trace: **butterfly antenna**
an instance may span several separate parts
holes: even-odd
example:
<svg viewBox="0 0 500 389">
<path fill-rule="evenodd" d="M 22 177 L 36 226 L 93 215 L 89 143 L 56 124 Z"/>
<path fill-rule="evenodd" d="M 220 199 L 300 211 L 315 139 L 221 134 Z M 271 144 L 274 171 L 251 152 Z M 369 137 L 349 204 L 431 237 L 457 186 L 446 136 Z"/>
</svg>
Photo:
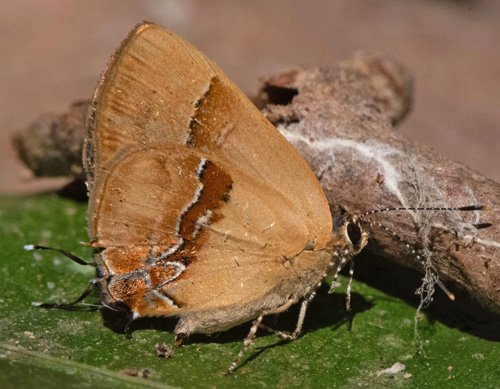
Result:
<svg viewBox="0 0 500 389">
<path fill-rule="evenodd" d="M 485 206 L 481 205 L 477 206 L 475 205 L 474 206 L 452 207 L 390 207 L 382 209 L 372 210 L 364 213 L 358 216 L 358 220 L 373 214 L 391 211 L 472 211 L 487 210 L 491 210 L 491 206 Z"/>
<path fill-rule="evenodd" d="M 421 263 L 425 269 L 425 263 L 422 255 L 417 253 L 414 247 L 393 231 L 379 222 L 371 220 L 365 217 L 378 213 L 393 211 L 473 211 L 490 210 L 491 206 L 477 205 L 472 206 L 454 207 L 389 207 L 387 208 L 369 211 L 357 217 L 361 220 L 364 218 L 368 220 L 370 226 L 376 225 L 390 233 L 401 241 Z M 451 300 L 454 301 L 455 297 L 438 278 L 435 282 Z M 489 226 L 489 224 L 485 224 L 485 226 Z"/>
</svg>

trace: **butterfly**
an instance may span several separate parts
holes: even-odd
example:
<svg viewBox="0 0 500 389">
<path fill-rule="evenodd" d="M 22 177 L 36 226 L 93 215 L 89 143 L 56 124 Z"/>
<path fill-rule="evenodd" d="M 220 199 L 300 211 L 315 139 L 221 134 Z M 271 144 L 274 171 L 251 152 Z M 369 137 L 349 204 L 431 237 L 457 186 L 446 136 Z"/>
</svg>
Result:
<svg viewBox="0 0 500 389">
<path fill-rule="evenodd" d="M 368 211 L 357 216 L 347 213 L 342 217 L 332 217 L 328 203 L 317 179 L 301 156 L 216 65 L 189 43 L 173 33 L 146 21 L 132 30 L 113 56 L 96 89 L 88 120 L 88 131 L 83 157 L 89 194 L 88 225 L 90 244 L 95 250 L 95 262 L 88 263 L 63 250 L 55 249 L 79 264 L 98 267 L 99 277 L 91 281 L 89 288 L 72 304 L 42 304 L 60 307 L 72 306 L 85 298 L 95 286 L 100 286 L 102 305 L 128 315 L 127 334 L 131 321 L 143 317 L 177 317 L 176 345 L 181 345 L 194 333 L 212 334 L 254 320 L 242 349 L 226 372 L 234 371 L 259 328 L 264 328 L 286 339 L 295 340 L 300 334 L 308 306 L 325 278 L 333 273 L 332 292 L 340 270 L 349 262 L 352 279 L 352 259 L 367 244 L 368 236 L 360 224 L 374 213 L 390 211 L 464 211 L 487 210 L 488 206 L 391 208 Z M 275 330 L 262 324 L 264 316 L 281 313 L 300 301 L 301 306 L 295 330 L 290 334 Z M 44 246 L 26 245 L 25 249 L 50 249 Z M 347 307 L 350 301 L 350 281 L 347 288 Z"/>
<path fill-rule="evenodd" d="M 254 320 L 243 350 L 230 368 L 231 373 L 265 316 L 283 312 L 295 303 L 302 302 L 296 330 L 288 337 L 295 338 L 300 332 L 307 308 L 321 282 L 330 274 L 336 272 L 366 245 L 367 237 L 356 218 L 348 214 L 334 227 L 328 203 L 318 181 L 302 157 L 215 64 L 188 42 L 168 30 L 151 23 L 142 23 L 132 30 L 113 56 L 95 92 L 88 122 L 89 130 L 84 149 L 84 160 L 89 196 L 88 219 L 90 243 L 97 251 L 95 258 L 100 277 L 94 281 L 101 289 L 102 303 L 109 308 L 125 312 L 131 321 L 140 317 L 171 316 L 179 318 L 175 331 L 177 345 L 182 344 L 190 334 L 223 331 L 242 323 Z"/>
</svg>

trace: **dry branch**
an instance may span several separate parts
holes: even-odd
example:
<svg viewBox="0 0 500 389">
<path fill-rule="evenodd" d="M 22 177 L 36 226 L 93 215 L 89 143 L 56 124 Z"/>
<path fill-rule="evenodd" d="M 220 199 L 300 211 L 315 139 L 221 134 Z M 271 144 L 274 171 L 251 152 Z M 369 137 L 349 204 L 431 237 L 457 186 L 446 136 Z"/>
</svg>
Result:
<svg viewBox="0 0 500 389">
<path fill-rule="evenodd" d="M 267 106 L 264 110 L 267 116 L 299 151 L 319 178 L 334 214 L 345 210 L 358 215 L 370 210 L 391 207 L 446 207 L 481 204 L 491 206 L 494 210 L 477 212 L 390 212 L 377 214 L 370 218 L 381 222 L 405 241 L 431 255 L 430 262 L 442 281 L 461 299 L 468 298 L 490 312 L 500 313 L 500 236 L 499 231 L 500 185 L 484 177 L 461 164 L 405 139 L 394 130 L 393 126 L 403 118 L 409 109 L 412 84 L 408 72 L 394 61 L 382 56 L 362 52 L 339 66 L 309 70 L 297 70 L 284 73 L 266 80 L 261 91 L 261 103 Z M 381 228 L 369 226 L 372 242 L 365 250 L 423 272 L 422 264 L 410 252 L 403 241 Z M 491 227 L 480 229 L 486 223 L 491 223 Z"/>
</svg>

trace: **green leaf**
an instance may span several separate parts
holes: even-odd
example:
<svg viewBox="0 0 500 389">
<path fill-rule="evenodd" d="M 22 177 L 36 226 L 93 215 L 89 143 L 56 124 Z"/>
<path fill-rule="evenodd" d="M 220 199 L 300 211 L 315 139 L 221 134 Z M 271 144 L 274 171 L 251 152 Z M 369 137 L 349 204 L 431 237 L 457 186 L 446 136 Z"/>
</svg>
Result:
<svg viewBox="0 0 500 389">
<path fill-rule="evenodd" d="M 306 317 L 303 337 L 293 342 L 284 342 L 262 330 L 235 373 L 227 378 L 223 374 L 240 349 L 249 328 L 249 323 L 215 336 L 194 336 L 190 345 L 174 350 L 176 357 L 168 359 L 156 356 L 155 344 L 165 342 L 170 345 L 174 344 L 173 328 L 176 320 L 164 319 L 141 320 L 133 325 L 133 339 L 127 339 L 123 333 L 124 318 L 106 309 L 95 309 L 100 296 L 88 296 L 82 308 L 75 311 L 42 308 L 33 303 L 69 302 L 79 297 L 95 274 L 94 269 L 77 264 L 55 251 L 23 251 L 25 244 L 41 244 L 70 251 L 84 260 L 92 261 L 91 249 L 78 243 L 87 240 L 85 215 L 86 205 L 62 199 L 45 197 L 11 198 L 2 196 L 0 207 L 1 251 L 0 276 L 0 380 L 2 388 L 43 388 L 62 387 L 69 388 L 190 387 L 311 387 L 318 388 L 383 387 L 469 387 L 500 388 L 500 351 L 498 343 L 475 337 L 425 317 L 418 325 L 424 350 L 420 353 L 413 330 L 415 307 L 357 281 L 353 285 L 353 320 L 346 314 L 344 307 L 346 279 L 340 279 L 342 285 L 334 295 L 327 294 L 328 287 L 321 288 Z M 277 329 L 292 330 L 299 310 L 295 308 L 276 318 L 267 318 L 267 324 Z M 380 373 L 398 361 L 407 367 L 404 371 L 391 374 Z"/>
</svg>

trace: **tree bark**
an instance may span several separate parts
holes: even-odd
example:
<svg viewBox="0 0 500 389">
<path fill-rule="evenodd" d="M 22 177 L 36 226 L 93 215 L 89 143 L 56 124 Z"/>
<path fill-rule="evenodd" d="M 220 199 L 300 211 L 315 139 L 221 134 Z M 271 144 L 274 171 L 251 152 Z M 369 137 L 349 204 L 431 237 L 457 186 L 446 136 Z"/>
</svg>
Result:
<svg viewBox="0 0 500 389">
<path fill-rule="evenodd" d="M 268 118 L 299 151 L 318 177 L 334 214 L 346 211 L 359 215 L 372 210 L 390 207 L 457 207 L 469 205 L 489 205 L 493 210 L 468 212 L 419 211 L 385 212 L 366 217 L 365 227 L 371 235 L 370 243 L 364 251 L 423 272 L 423 265 L 407 246 L 406 242 L 428 255 L 421 259 L 433 268 L 441 280 L 461 301 L 468 300 L 491 312 L 500 313 L 500 250 L 499 227 L 500 185 L 461 164 L 405 139 L 393 129 L 407 113 L 411 104 L 412 84 L 408 71 L 396 62 L 384 56 L 360 52 L 350 60 L 336 66 L 307 70 L 300 69 L 286 72 L 265 80 L 261 89 L 259 102 Z M 375 224 L 371 226 L 369 220 L 382 223 L 390 232 Z M 391 282 L 391 275 L 387 274 L 387 282 Z"/>
</svg>

